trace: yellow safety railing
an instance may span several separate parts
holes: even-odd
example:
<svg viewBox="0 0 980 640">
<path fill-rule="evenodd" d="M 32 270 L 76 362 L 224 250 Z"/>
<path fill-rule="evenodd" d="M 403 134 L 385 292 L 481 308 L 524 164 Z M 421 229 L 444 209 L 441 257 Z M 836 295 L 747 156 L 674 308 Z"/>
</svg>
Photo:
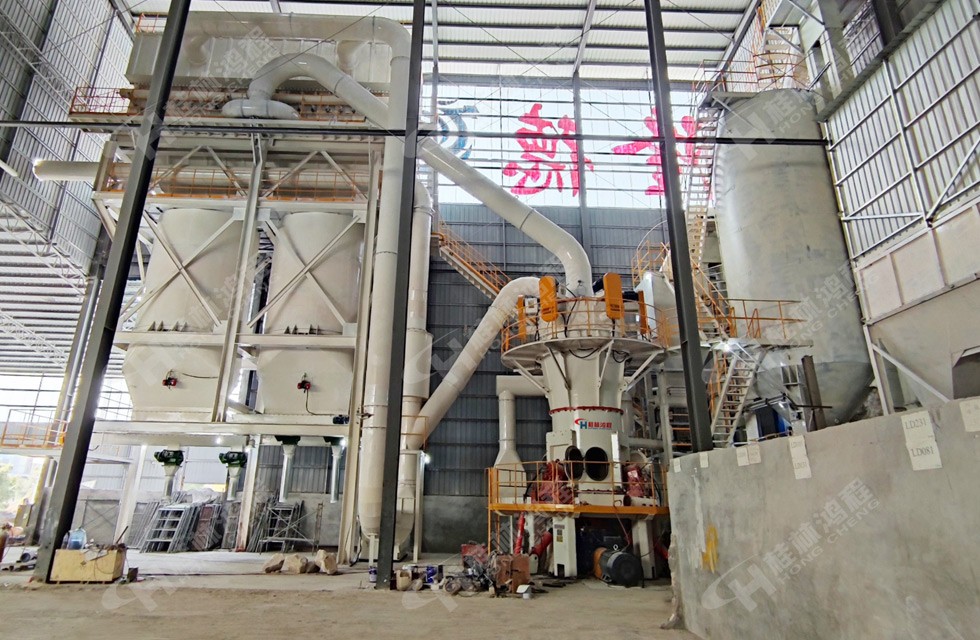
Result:
<svg viewBox="0 0 980 640">
<path fill-rule="evenodd" d="M 660 465 L 595 460 L 568 459 L 518 464 L 498 465 L 487 470 L 489 507 L 491 511 L 506 512 L 537 512 L 638 515 L 654 515 L 666 512 L 667 499 L 665 477 Z"/>
<path fill-rule="evenodd" d="M 499 293 L 500 289 L 511 280 L 505 273 L 481 254 L 473 247 L 453 232 L 446 223 L 441 223 L 438 231 L 432 234 L 438 239 L 440 248 L 449 254 L 462 264 L 472 276 L 480 280 L 494 293 Z"/>
<path fill-rule="evenodd" d="M 631 266 L 633 283 L 634 287 L 639 285 L 645 272 L 655 271 L 661 271 L 669 258 L 669 247 L 665 244 L 646 240 L 639 245 L 633 258 Z"/>
<path fill-rule="evenodd" d="M 26 415 L 25 419 L 17 420 L 9 414 L 0 433 L 0 448 L 17 449 L 58 449 L 63 446 L 67 422 L 62 420 L 33 421 L 34 416 Z M 11 410 L 11 414 L 18 413 Z"/>
<path fill-rule="evenodd" d="M 648 304 L 633 300 L 623 300 L 623 319 L 612 320 L 607 315 L 604 297 L 579 297 L 558 300 L 558 319 L 553 322 L 548 322 L 540 318 L 537 312 L 518 311 L 518 320 L 503 327 L 501 349 L 505 352 L 520 345 L 568 337 L 586 337 L 619 338 L 639 340 L 667 348 L 676 330 L 676 319 L 672 322 L 669 314 Z"/>
</svg>

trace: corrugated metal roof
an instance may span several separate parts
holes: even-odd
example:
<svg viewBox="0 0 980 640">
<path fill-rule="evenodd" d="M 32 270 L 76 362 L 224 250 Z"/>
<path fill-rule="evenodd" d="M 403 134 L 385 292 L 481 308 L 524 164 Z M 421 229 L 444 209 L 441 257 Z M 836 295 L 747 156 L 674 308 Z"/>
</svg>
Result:
<svg viewBox="0 0 980 640">
<path fill-rule="evenodd" d="M 432 63 L 437 57 L 442 71 L 459 74 L 571 77 L 579 44 L 584 36 L 586 43 L 579 70 L 582 78 L 635 80 L 648 77 L 649 57 L 647 50 L 644 3 L 640 0 L 596 0 L 591 25 L 586 26 L 590 0 L 448 0 L 438 3 L 435 22 L 430 7 L 426 14 L 426 61 Z M 742 16 L 753 0 L 679 0 L 663 6 L 671 79 L 688 82 L 702 63 L 718 60 L 732 39 Z M 411 24 L 412 0 L 395 0 L 388 2 L 366 2 L 362 0 L 342 0 L 326 3 L 279 1 L 282 13 L 380 16 Z M 272 12 L 274 5 L 266 0 L 242 0 L 236 1 L 198 0 L 193 7 L 195 11 L 250 12 Z M 127 0 L 134 13 L 165 13 L 170 5 L 168 0 Z"/>
</svg>

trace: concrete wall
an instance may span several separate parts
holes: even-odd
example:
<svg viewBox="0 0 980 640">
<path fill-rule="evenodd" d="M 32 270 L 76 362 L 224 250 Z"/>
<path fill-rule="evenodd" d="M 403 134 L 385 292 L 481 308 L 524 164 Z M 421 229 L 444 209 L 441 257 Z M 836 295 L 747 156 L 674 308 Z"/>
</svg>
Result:
<svg viewBox="0 0 980 640">
<path fill-rule="evenodd" d="M 810 477 L 806 477 L 806 463 L 794 465 L 790 450 L 793 438 L 757 444 L 760 462 L 739 467 L 737 449 L 725 449 L 678 459 L 668 478 L 674 541 L 670 557 L 688 629 L 711 640 L 756 638 L 913 639 L 975 638 L 980 625 L 980 508 L 980 399 L 953 402 L 927 410 L 934 426 L 934 443 L 904 422 L 921 412 L 875 418 L 803 436 Z M 915 452 L 938 451 L 939 468 L 913 470 L 907 440 Z M 917 466 L 930 460 L 929 455 L 916 455 Z M 968 421 L 963 410 L 974 412 Z"/>
</svg>

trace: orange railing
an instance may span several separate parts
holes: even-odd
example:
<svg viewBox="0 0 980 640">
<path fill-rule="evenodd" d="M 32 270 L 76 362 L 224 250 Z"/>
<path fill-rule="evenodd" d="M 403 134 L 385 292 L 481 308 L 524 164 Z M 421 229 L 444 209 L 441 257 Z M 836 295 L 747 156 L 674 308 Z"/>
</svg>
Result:
<svg viewBox="0 0 980 640">
<path fill-rule="evenodd" d="M 122 88 L 111 88 L 82 86 L 75 89 L 69 109 L 69 115 L 137 115 L 139 110 L 129 96 L 129 90 Z"/>
<path fill-rule="evenodd" d="M 623 319 L 612 320 L 607 316 L 605 299 L 601 297 L 564 298 L 558 301 L 558 318 L 551 322 L 541 319 L 537 312 L 518 311 L 518 320 L 505 326 L 502 331 L 501 351 L 505 352 L 521 345 L 569 337 L 581 338 L 586 337 L 617 338 L 645 341 L 667 349 L 675 330 L 676 321 L 671 319 L 670 315 L 648 304 L 629 300 L 623 300 Z"/>
<path fill-rule="evenodd" d="M 46 419 L 22 412 L 11 410 L 0 432 L 0 448 L 23 449 L 57 449 L 63 446 L 67 422 L 62 420 Z M 22 419 L 14 419 L 14 415 L 25 413 Z"/>
<path fill-rule="evenodd" d="M 438 231 L 432 234 L 438 239 L 440 248 L 464 265 L 472 276 L 476 277 L 495 293 L 499 293 L 500 289 L 511 280 L 506 274 L 450 229 L 449 225 L 441 223 Z"/>
<path fill-rule="evenodd" d="M 665 477 L 659 465 L 594 460 L 567 460 L 500 465 L 487 469 L 489 507 L 491 511 L 527 511 L 569 513 L 616 513 L 626 515 L 653 515 L 666 512 L 667 499 Z"/>
<path fill-rule="evenodd" d="M 633 258 L 631 266 L 633 283 L 634 287 L 639 285 L 645 272 L 654 271 L 661 271 L 669 258 L 669 247 L 665 244 L 646 240 L 639 245 Z"/>
<path fill-rule="evenodd" d="M 794 336 L 793 326 L 804 321 L 792 315 L 797 301 L 772 299 L 729 299 L 707 275 L 699 265 L 692 264 L 693 279 L 696 293 L 700 301 L 698 322 L 701 329 L 718 329 L 728 338 L 774 339 L 789 340 Z M 632 262 L 634 285 L 638 285 L 645 271 L 664 271 L 670 278 L 669 246 L 659 243 L 644 242 L 639 246 Z M 658 327 L 663 327 L 666 332 L 659 335 L 672 335 L 677 326 L 676 316 L 670 314 L 662 319 L 658 316 L 654 324 Z"/>
<path fill-rule="evenodd" d="M 162 33 L 166 25 L 167 16 L 163 14 L 140 14 L 137 19 L 134 29 L 135 33 Z"/>
<path fill-rule="evenodd" d="M 245 97 L 247 86 L 225 86 L 217 83 L 211 84 L 202 82 L 197 85 L 174 87 L 167 103 L 166 118 L 217 118 L 226 119 L 222 112 L 222 107 L 231 100 Z M 81 86 L 75 90 L 69 109 L 69 116 L 89 116 L 138 115 L 145 104 L 148 92 L 145 87 L 105 87 Z M 275 94 L 274 99 L 294 107 L 300 120 L 339 124 L 365 125 L 366 119 L 333 94 L 325 91 L 289 91 Z"/>
</svg>

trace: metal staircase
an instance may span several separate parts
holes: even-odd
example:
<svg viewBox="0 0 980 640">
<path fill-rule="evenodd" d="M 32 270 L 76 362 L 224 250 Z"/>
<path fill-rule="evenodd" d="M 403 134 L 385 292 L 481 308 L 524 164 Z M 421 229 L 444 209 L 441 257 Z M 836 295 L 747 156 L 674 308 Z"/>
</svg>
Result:
<svg viewBox="0 0 980 640">
<path fill-rule="evenodd" d="M 690 164 L 685 174 L 683 187 L 686 210 L 686 218 L 690 251 L 692 264 L 701 265 L 711 214 L 710 210 L 716 145 L 708 140 L 700 140 L 693 144 Z M 700 138 L 713 138 L 717 136 L 722 109 L 708 96 L 697 109 L 696 120 L 696 135 Z"/>
<path fill-rule="evenodd" d="M 725 349 L 717 351 L 715 357 L 715 365 L 709 385 L 709 398 L 712 417 L 711 430 L 715 448 L 731 446 L 736 429 L 740 423 L 748 395 L 760 366 L 767 352 L 766 348 L 756 347 L 751 350 L 736 342 L 728 342 Z"/>
<path fill-rule="evenodd" d="M 453 232 L 444 222 L 439 227 L 439 231 L 432 234 L 438 244 L 438 253 L 442 258 L 468 281 L 475 286 L 490 299 L 495 299 L 501 288 L 509 282 L 510 278 L 501 270 L 487 259 L 478 251 Z"/>
</svg>

